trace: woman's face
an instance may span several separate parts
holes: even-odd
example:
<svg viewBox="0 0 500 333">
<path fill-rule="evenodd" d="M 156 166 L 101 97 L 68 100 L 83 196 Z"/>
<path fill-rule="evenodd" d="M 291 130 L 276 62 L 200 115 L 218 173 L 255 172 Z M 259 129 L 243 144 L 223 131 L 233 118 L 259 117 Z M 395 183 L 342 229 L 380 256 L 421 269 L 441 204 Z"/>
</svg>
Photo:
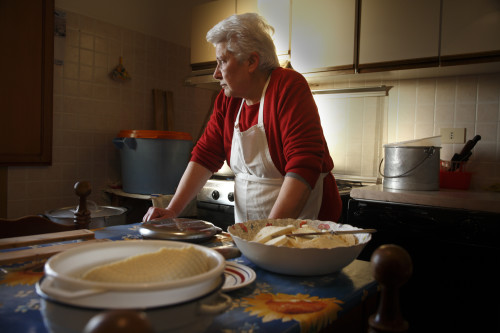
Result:
<svg viewBox="0 0 500 333">
<path fill-rule="evenodd" d="M 247 88 L 249 74 L 248 67 L 248 61 L 239 62 L 231 51 L 228 52 L 226 42 L 216 44 L 216 52 L 217 66 L 213 75 L 214 78 L 220 81 L 220 84 L 227 97 L 240 97 L 245 98 L 245 93 L 248 87 Z"/>
</svg>

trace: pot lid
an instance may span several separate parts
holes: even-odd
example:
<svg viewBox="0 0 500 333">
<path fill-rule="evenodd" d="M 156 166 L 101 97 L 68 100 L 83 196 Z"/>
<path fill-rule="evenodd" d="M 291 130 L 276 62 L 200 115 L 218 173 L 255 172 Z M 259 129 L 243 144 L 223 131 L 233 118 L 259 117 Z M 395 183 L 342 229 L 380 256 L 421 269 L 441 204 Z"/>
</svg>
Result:
<svg viewBox="0 0 500 333">
<path fill-rule="evenodd" d="M 97 218 L 114 216 L 124 214 L 128 209 L 121 207 L 105 206 L 101 206 L 89 204 L 87 209 L 91 212 L 91 218 Z M 74 218 L 78 208 L 78 206 L 74 206 L 70 207 L 65 207 L 57 209 L 49 210 L 44 213 L 50 218 Z"/>
<path fill-rule="evenodd" d="M 223 230 L 209 222 L 197 219 L 183 218 L 170 218 L 168 219 L 163 219 L 153 220 L 142 223 L 139 229 L 140 234 L 145 238 L 182 241 L 201 242 L 207 240 Z"/>
</svg>

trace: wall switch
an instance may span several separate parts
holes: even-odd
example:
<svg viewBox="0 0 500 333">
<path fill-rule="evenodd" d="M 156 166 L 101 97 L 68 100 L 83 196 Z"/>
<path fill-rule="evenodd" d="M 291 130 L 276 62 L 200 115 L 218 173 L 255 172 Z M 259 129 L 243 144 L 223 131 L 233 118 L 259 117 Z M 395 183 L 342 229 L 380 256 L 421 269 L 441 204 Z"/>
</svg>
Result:
<svg viewBox="0 0 500 333">
<path fill-rule="evenodd" d="M 452 144 L 460 144 L 465 143 L 465 135 L 466 129 L 464 128 L 441 128 L 440 133 L 441 131 L 441 143 Z"/>
</svg>

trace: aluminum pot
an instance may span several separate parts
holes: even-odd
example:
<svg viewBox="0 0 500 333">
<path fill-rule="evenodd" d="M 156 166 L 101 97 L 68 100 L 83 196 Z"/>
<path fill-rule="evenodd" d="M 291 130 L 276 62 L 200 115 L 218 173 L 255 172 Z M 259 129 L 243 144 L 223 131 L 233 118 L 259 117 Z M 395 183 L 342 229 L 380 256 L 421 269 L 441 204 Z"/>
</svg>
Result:
<svg viewBox="0 0 500 333">
<path fill-rule="evenodd" d="M 383 187 L 386 188 L 402 190 L 423 190 L 427 191 L 431 190 L 439 190 L 440 148 L 433 146 L 410 146 L 384 145 L 385 160 L 384 171 L 382 174 L 381 170 L 382 160 L 379 166 L 379 173 L 384 177 L 383 182 Z"/>
<path fill-rule="evenodd" d="M 153 240 L 129 240 L 88 244 L 62 252 L 50 258 L 44 266 L 45 276 L 36 284 L 36 290 L 42 301 L 42 313 L 46 327 L 52 332 L 81 332 L 90 318 L 103 310 L 116 309 L 143 309 L 157 332 L 196 332 L 203 331 L 215 315 L 222 313 L 231 305 L 231 299 L 220 292 L 224 281 L 225 259 L 215 250 L 194 244 L 173 241 Z M 93 267 L 123 259 L 134 255 L 152 252 L 164 247 L 171 248 L 182 248 L 190 246 L 206 254 L 210 269 L 204 273 L 182 279 L 150 283 L 109 283 L 84 280 L 79 278 L 82 273 Z"/>
<path fill-rule="evenodd" d="M 143 311 L 155 332 L 170 333 L 196 333 L 205 331 L 208 326 L 212 323 L 214 317 L 222 313 L 228 309 L 232 302 L 230 297 L 220 292 L 220 287 L 218 287 L 211 292 L 197 299 L 171 306 L 152 308 L 138 308 L 137 311 Z M 37 292 L 41 298 L 40 309 L 45 325 L 49 332 L 54 333 L 81 333 L 91 318 L 103 311 L 109 309 L 97 309 L 75 306 L 66 304 L 53 299 L 41 291 L 39 284 L 37 284 Z M 224 279 L 221 279 L 220 286 L 222 286 Z"/>
</svg>

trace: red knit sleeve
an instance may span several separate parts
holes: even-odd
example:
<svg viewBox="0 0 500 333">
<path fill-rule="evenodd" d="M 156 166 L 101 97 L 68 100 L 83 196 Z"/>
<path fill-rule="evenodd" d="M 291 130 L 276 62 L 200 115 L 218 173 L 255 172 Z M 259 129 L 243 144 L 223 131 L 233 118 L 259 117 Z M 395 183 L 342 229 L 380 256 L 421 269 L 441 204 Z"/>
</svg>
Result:
<svg viewBox="0 0 500 333">
<path fill-rule="evenodd" d="M 214 104 L 214 109 L 203 134 L 196 144 L 192 152 L 191 161 L 197 162 L 211 171 L 214 172 L 218 171 L 222 166 L 226 156 L 223 143 L 224 137 L 225 109 L 223 106 L 225 102 L 223 90 L 221 91 L 217 97 Z"/>
</svg>

